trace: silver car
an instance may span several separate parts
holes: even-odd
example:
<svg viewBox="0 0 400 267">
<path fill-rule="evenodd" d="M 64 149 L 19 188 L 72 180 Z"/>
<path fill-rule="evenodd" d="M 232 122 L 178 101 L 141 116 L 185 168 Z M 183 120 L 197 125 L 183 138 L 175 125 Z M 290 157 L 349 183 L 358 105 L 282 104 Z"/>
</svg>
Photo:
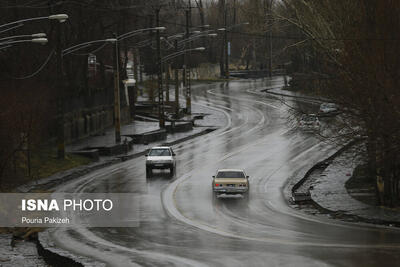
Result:
<svg viewBox="0 0 400 267">
<path fill-rule="evenodd" d="M 303 114 L 299 122 L 299 128 L 305 131 L 316 131 L 320 130 L 320 122 L 318 118 L 315 114 Z"/>
<path fill-rule="evenodd" d="M 146 155 L 146 176 L 150 176 L 152 174 L 152 170 L 155 169 L 169 169 L 171 174 L 171 175 L 175 172 L 176 166 L 175 154 L 172 149 L 173 148 L 169 147 L 164 146 L 162 147 L 152 147 Z"/>
</svg>

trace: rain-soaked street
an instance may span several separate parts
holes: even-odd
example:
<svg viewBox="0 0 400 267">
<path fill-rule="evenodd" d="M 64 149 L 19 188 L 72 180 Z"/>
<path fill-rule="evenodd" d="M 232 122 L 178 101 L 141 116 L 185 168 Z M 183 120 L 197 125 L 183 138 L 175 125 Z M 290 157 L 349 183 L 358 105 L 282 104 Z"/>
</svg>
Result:
<svg viewBox="0 0 400 267">
<path fill-rule="evenodd" d="M 170 178 L 168 172 L 155 172 L 153 177 L 145 178 L 145 157 L 136 158 L 95 172 L 59 187 L 59 192 L 127 192 L 135 194 L 138 212 L 135 216 L 138 226 L 129 228 L 61 228 L 52 233 L 52 237 L 57 245 L 75 253 L 88 256 L 113 266 L 334 266 L 395 266 L 400 260 L 400 231 L 382 227 L 347 223 L 326 218 L 307 215 L 290 207 L 283 190 L 289 179 L 303 167 L 324 157 L 333 149 L 313 136 L 293 129 L 287 120 L 289 114 L 288 107 L 279 100 L 265 97 L 259 90 L 268 87 L 280 87 L 284 81 L 280 78 L 270 80 L 243 80 L 197 86 L 193 90 L 193 104 L 211 108 L 226 115 L 224 121 L 220 123 L 224 126 L 213 132 L 172 147 L 177 155 L 177 169 L 174 177 Z M 211 190 L 212 175 L 220 168 L 243 168 L 250 177 L 250 196 L 248 200 L 236 197 L 214 199 Z"/>
</svg>

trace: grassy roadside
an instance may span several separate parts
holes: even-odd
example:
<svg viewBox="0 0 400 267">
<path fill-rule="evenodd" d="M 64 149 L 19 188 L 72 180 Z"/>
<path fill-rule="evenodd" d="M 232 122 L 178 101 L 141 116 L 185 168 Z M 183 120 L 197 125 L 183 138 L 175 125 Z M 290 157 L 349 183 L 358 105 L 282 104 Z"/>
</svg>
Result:
<svg viewBox="0 0 400 267">
<path fill-rule="evenodd" d="M 0 192 L 15 192 L 16 187 L 27 183 L 45 178 L 60 172 L 91 163 L 93 160 L 79 155 L 67 153 L 64 159 L 58 159 L 56 148 L 47 146 L 34 150 L 30 155 L 24 151 L 22 152 L 18 152 L 15 157 L 15 166 L 13 171 L 2 184 Z"/>
<path fill-rule="evenodd" d="M 30 174 L 29 176 L 28 158 L 26 153 L 19 153 L 17 156 L 18 160 L 18 164 L 16 169 L 15 178 L 7 183 L 3 184 L 1 192 L 15 192 L 15 188 L 26 183 L 43 179 L 60 172 L 91 163 L 91 159 L 78 155 L 67 153 L 64 159 L 58 159 L 56 149 L 49 147 L 45 147 L 35 151 L 31 154 L 30 163 Z M 13 239 L 19 239 L 28 240 L 36 236 L 37 233 L 42 231 L 46 228 L 32 227 L 20 227 L 14 228 L 0 227 L 0 234 L 12 234 Z"/>
<path fill-rule="evenodd" d="M 57 159 L 57 150 L 47 148 L 40 151 L 36 155 L 32 157 L 32 164 L 34 167 L 33 172 L 35 176 L 39 179 L 45 178 L 50 176 L 56 173 L 77 167 L 82 165 L 86 165 L 92 162 L 92 160 L 86 157 L 69 153 L 66 154 L 65 159 Z"/>
</svg>

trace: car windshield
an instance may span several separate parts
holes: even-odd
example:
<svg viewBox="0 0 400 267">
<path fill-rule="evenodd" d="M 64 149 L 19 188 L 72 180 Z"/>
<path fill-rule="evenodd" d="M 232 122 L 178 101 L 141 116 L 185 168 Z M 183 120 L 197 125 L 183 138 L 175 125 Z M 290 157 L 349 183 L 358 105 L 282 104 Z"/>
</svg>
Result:
<svg viewBox="0 0 400 267">
<path fill-rule="evenodd" d="M 150 154 L 149 152 L 149 156 L 171 156 L 170 150 L 168 149 L 151 149 Z"/>
<path fill-rule="evenodd" d="M 245 176 L 243 172 L 237 171 L 220 171 L 222 172 L 218 172 L 216 178 L 245 178 Z"/>
<path fill-rule="evenodd" d="M 302 120 L 307 122 L 311 122 L 316 121 L 317 118 L 314 116 L 303 116 Z"/>
<path fill-rule="evenodd" d="M 320 109 L 332 108 L 336 108 L 336 104 L 334 103 L 323 103 L 322 105 L 321 103 Z"/>
</svg>

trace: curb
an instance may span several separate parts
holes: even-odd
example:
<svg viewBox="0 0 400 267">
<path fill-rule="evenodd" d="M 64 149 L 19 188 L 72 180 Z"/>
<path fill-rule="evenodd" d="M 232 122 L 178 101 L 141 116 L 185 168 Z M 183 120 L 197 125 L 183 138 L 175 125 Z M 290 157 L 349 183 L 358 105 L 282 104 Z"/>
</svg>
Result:
<svg viewBox="0 0 400 267">
<path fill-rule="evenodd" d="M 105 267 L 106 265 L 105 263 L 97 261 L 87 257 L 75 255 L 65 250 L 60 249 L 56 248 L 54 244 L 50 240 L 49 233 L 49 229 L 44 232 L 40 232 L 38 235 L 37 241 L 36 243 L 38 254 L 43 257 L 45 262 L 52 266 L 63 267 L 91 267 L 96 266 Z"/>
<path fill-rule="evenodd" d="M 346 214 L 346 211 L 336 211 L 328 209 L 322 206 L 316 201 L 312 197 L 312 193 L 308 199 L 317 209 L 327 214 L 331 214 L 333 218 L 342 219 L 348 219 L 352 221 L 364 222 L 365 223 L 395 227 L 400 227 L 400 222 L 374 218 L 369 218 L 354 214 Z M 327 158 L 317 163 L 307 170 L 302 178 L 292 186 L 291 192 L 292 194 L 292 200 L 294 193 L 308 178 L 315 170 L 322 168 L 326 169 L 332 162 L 335 158 L 339 156 L 347 150 L 361 141 L 362 140 L 353 140 L 344 146 Z"/>
<path fill-rule="evenodd" d="M 348 143 L 341 148 L 337 151 L 327 158 L 319 162 L 318 162 L 309 169 L 308 169 L 300 180 L 294 184 L 291 190 L 292 194 L 299 188 L 301 187 L 308 178 L 316 169 L 325 168 L 331 163 L 333 159 L 340 155 L 345 151 L 360 141 L 361 140 L 353 140 Z"/>
<path fill-rule="evenodd" d="M 361 202 L 364 207 L 360 207 L 352 211 L 351 209 L 336 209 L 332 210 L 328 207 L 324 206 L 315 199 L 315 195 L 311 192 L 311 203 L 322 212 L 330 214 L 334 218 L 346 220 L 366 223 L 378 225 L 382 225 L 392 227 L 400 227 L 400 220 L 396 219 L 392 220 L 389 218 L 384 218 L 386 211 L 391 212 L 389 208 L 370 205 Z M 373 212 L 373 215 L 369 216 L 365 216 L 362 212 L 361 213 L 353 212 L 356 210 L 361 211 L 365 211 L 369 210 Z M 333 161 L 330 166 L 342 166 L 340 163 Z M 328 170 L 329 166 L 326 171 L 324 169 L 325 174 L 329 175 L 330 170 Z M 352 177 L 348 177 L 346 180 L 350 179 Z M 350 169 L 354 170 L 354 167 Z M 382 216 L 378 215 L 382 213 Z M 355 200 L 359 203 L 360 201 Z M 351 196 L 348 197 L 352 198 Z M 347 188 L 346 192 L 347 194 Z M 395 213 L 398 214 L 398 212 Z"/>
</svg>

